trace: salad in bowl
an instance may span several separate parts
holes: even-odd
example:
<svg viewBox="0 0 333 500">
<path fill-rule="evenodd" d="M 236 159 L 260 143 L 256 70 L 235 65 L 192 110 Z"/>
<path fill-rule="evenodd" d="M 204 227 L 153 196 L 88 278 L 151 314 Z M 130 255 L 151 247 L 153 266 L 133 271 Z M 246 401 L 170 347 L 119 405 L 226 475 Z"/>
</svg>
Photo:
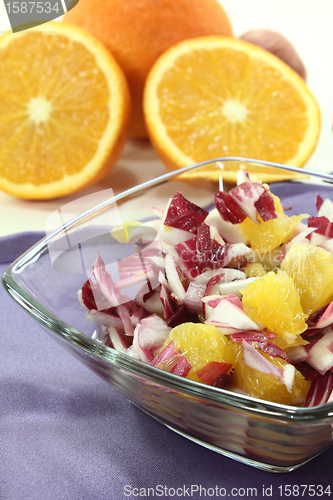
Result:
<svg viewBox="0 0 333 500">
<path fill-rule="evenodd" d="M 279 198 L 271 193 L 268 185 L 251 181 L 245 169 L 240 171 L 239 183 L 227 193 L 218 189 L 212 197 L 212 206 L 209 211 L 187 199 L 177 190 L 163 212 L 156 210 L 157 218 L 145 223 L 132 221 L 112 231 L 115 239 L 133 245 L 133 254 L 109 265 L 111 273 L 98 253 L 90 274 L 79 293 L 79 299 L 89 319 L 101 325 L 99 340 L 117 351 L 164 370 L 202 383 L 279 403 L 306 406 L 319 405 L 333 400 L 333 222 L 333 202 L 318 195 L 316 202 L 317 215 L 310 217 L 306 214 L 288 216 Z"/>
<path fill-rule="evenodd" d="M 175 432 L 218 453 L 266 471 L 281 472 L 294 470 L 332 445 L 333 404 L 332 397 L 332 236 L 332 175 L 299 169 L 257 160 L 238 158 L 219 158 L 163 175 L 114 196 L 108 197 L 89 208 L 85 198 L 80 213 L 65 217 L 39 242 L 10 265 L 3 275 L 3 284 L 10 297 L 40 324 L 45 331 L 91 370 L 120 391 L 139 408 Z M 178 180 L 180 175 L 212 162 L 239 171 L 239 182 L 232 187 L 212 186 L 201 197 L 199 189 Z M 285 173 L 295 173 L 293 181 L 264 184 L 250 175 L 254 166 L 266 173 L 271 168 L 283 178 Z"/>
</svg>

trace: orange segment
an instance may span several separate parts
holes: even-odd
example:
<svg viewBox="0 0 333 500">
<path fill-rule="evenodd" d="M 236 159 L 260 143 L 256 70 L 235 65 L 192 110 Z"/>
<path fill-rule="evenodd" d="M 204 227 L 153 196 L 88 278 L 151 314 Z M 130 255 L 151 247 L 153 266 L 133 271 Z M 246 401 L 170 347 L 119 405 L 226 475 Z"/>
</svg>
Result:
<svg viewBox="0 0 333 500">
<path fill-rule="evenodd" d="M 77 27 L 59 23 L 47 23 L 34 29 L 23 31 L 14 35 L 8 34 L 0 38 L 0 188 L 11 194 L 24 198 L 46 199 L 64 195 L 74 192 L 100 179 L 110 170 L 120 153 L 125 140 L 129 120 L 130 104 L 127 86 L 123 73 L 104 47 L 89 34 Z"/>
<path fill-rule="evenodd" d="M 333 300 L 333 255 L 320 247 L 314 246 L 309 243 L 305 242 L 300 243 L 294 242 L 281 263 L 281 269 L 285 272 L 292 278 L 299 293 L 303 310 L 308 315 L 327 304 Z"/>
<path fill-rule="evenodd" d="M 210 158 L 232 156 L 239 156 L 271 161 L 298 166 L 302 166 L 312 153 L 317 142 L 320 128 L 320 115 L 317 103 L 303 80 L 288 66 L 269 52 L 241 40 L 225 37 L 211 36 L 182 42 L 168 50 L 158 59 L 148 76 L 144 97 L 144 109 L 148 130 L 154 146 L 167 167 L 174 170 Z M 217 181 L 222 171 L 211 166 L 195 172 L 183 174 L 183 178 L 208 177 Z M 265 182 L 274 180 L 274 169 L 269 169 L 267 179 L 260 168 L 253 171 Z M 225 169 L 222 173 L 224 179 L 236 182 L 235 172 Z"/>
<path fill-rule="evenodd" d="M 252 249 L 261 253 L 269 252 L 277 248 L 288 241 L 291 237 L 298 223 L 302 220 L 303 216 L 287 216 L 284 212 L 281 202 L 278 197 L 273 195 L 275 208 L 277 217 L 263 222 L 260 216 L 258 216 L 259 225 L 251 219 L 247 217 L 244 221 L 239 224 L 240 231 L 245 235 L 250 244 Z"/>
<path fill-rule="evenodd" d="M 215 326 L 196 323 L 184 323 L 172 329 L 168 338 L 161 350 L 172 341 L 174 342 L 174 349 L 185 355 L 192 367 L 187 377 L 197 381 L 201 381 L 195 373 L 209 363 L 215 361 L 229 364 L 233 364 L 233 355 L 226 336 L 219 331 Z"/>
<path fill-rule="evenodd" d="M 305 398 L 309 387 L 309 383 L 297 369 L 295 372 L 295 376 L 291 392 L 289 392 L 285 384 L 276 376 L 269 374 L 262 373 L 246 365 L 243 360 L 243 348 L 241 344 L 230 341 L 230 346 L 234 354 L 235 361 L 232 380 L 234 385 L 241 389 L 251 396 L 270 401 L 283 404 L 298 405 L 304 403 Z M 264 357 L 277 366 L 282 369 L 288 363 L 280 358 L 273 357 L 265 353 L 261 353 Z"/>
<path fill-rule="evenodd" d="M 297 335 L 305 331 L 307 327 L 305 320 L 306 317 L 301 306 L 300 296 L 296 288 L 292 279 L 286 273 L 282 272 L 275 273 L 271 271 L 262 277 L 258 278 L 241 291 L 243 295 L 242 301 L 246 314 L 254 321 L 265 326 L 269 330 L 288 338 L 293 341 L 295 335 Z"/>
<path fill-rule="evenodd" d="M 244 269 L 244 271 L 246 275 L 246 277 L 258 277 L 266 275 L 266 271 L 262 263 L 254 262 L 250 263 L 248 263 Z"/>
</svg>

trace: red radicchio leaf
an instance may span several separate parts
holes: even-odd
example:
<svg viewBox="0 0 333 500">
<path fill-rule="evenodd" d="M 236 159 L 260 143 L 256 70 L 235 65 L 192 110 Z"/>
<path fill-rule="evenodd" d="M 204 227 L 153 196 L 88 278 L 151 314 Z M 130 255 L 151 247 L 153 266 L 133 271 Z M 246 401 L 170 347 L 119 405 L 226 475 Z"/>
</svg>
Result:
<svg viewBox="0 0 333 500">
<path fill-rule="evenodd" d="M 110 316 L 119 317 L 115 307 L 109 307 L 110 305 L 105 298 L 100 290 L 99 285 L 89 279 L 83 284 L 82 291 L 82 301 L 89 311 L 97 311 L 97 306 L 96 302 L 95 297 L 98 297 L 98 302 L 100 306 L 103 304 L 105 305 L 105 308 L 101 307 L 103 313 Z"/>
<path fill-rule="evenodd" d="M 321 217 L 309 217 L 308 220 L 308 227 L 314 227 L 319 228 L 323 226 L 325 226 L 330 222 L 328 218 L 324 216 L 319 216 Z"/>
<path fill-rule="evenodd" d="M 315 325 L 322 316 L 326 310 L 329 305 L 330 304 L 326 304 L 326 305 L 318 309 L 311 314 L 306 321 L 310 328 L 311 325 Z"/>
<path fill-rule="evenodd" d="M 134 328 L 132 324 L 130 313 L 126 305 L 118 305 L 116 309 L 123 324 L 125 333 L 128 335 L 133 336 L 134 334 Z"/>
<path fill-rule="evenodd" d="M 251 218 L 254 222 L 258 223 L 257 216 L 258 212 L 262 216 L 263 220 L 268 220 L 272 218 L 276 218 L 276 214 L 275 210 L 273 197 L 261 183 L 258 182 L 254 183 L 249 181 L 238 185 L 232 189 L 226 194 L 220 191 L 216 192 L 214 198 L 214 202 L 217 209 L 223 219 L 232 223 L 237 224 L 241 222 L 247 217 Z"/>
<path fill-rule="evenodd" d="M 166 284 L 162 282 L 161 286 L 160 297 L 161 300 L 163 305 L 163 315 L 164 319 L 168 322 L 170 319 L 175 313 L 177 306 L 171 295 L 171 292 Z"/>
<path fill-rule="evenodd" d="M 168 345 L 152 360 L 150 364 L 153 366 L 155 366 L 160 363 L 176 355 L 177 353 L 174 349 L 174 342 L 170 341 Z"/>
<path fill-rule="evenodd" d="M 232 376 L 230 372 L 229 373 L 221 375 L 216 379 L 216 381 L 211 384 L 214 387 L 220 388 L 224 388 L 230 380 Z"/>
<path fill-rule="evenodd" d="M 226 194 L 221 191 L 217 191 L 214 196 L 214 204 L 223 219 L 223 220 L 231 222 L 233 224 L 238 224 L 245 220 L 246 215 L 235 200 L 228 194 Z"/>
<path fill-rule="evenodd" d="M 303 338 L 309 342 L 308 344 L 304 346 L 304 347 L 308 353 L 312 347 L 323 337 L 323 334 L 321 329 L 318 329 L 315 334 L 311 335 L 302 335 L 302 339 Z"/>
<path fill-rule="evenodd" d="M 319 217 L 310 217 L 308 220 L 308 227 L 314 227 L 317 229 L 313 232 L 327 236 L 328 238 L 332 238 L 333 236 L 333 225 L 327 217 L 323 216 Z"/>
<path fill-rule="evenodd" d="M 328 326 L 333 323 L 333 302 L 331 302 L 326 305 L 320 308 L 308 317 L 307 321 L 306 321 L 308 325 L 308 329 L 320 329 Z M 311 332 L 307 331 L 308 337 Z"/>
<path fill-rule="evenodd" d="M 277 215 L 275 209 L 273 196 L 267 191 L 265 190 L 258 200 L 253 204 L 256 208 L 258 213 L 264 222 L 271 219 L 277 218 Z"/>
<path fill-rule="evenodd" d="M 296 369 L 301 372 L 301 373 L 307 381 L 308 380 L 312 381 L 318 374 L 317 370 L 316 370 L 305 361 L 302 361 L 298 363 L 293 363 Z"/>
<path fill-rule="evenodd" d="M 324 201 L 320 194 L 317 194 L 316 203 L 316 207 L 317 211 L 319 211 Z"/>
<path fill-rule="evenodd" d="M 110 328 L 108 329 L 109 339 L 109 346 L 120 352 L 126 353 L 131 344 L 133 339 L 125 335 L 124 331 L 114 328 Z"/>
<path fill-rule="evenodd" d="M 333 373 L 330 371 L 322 375 L 318 374 L 312 381 L 306 398 L 304 406 L 307 407 L 317 406 L 326 403 L 330 397 L 333 389 Z"/>
<path fill-rule="evenodd" d="M 99 288 L 104 298 L 106 299 L 110 306 L 117 306 L 123 303 L 124 301 L 119 290 L 113 280 L 110 273 L 106 271 L 105 263 L 101 258 L 99 252 L 93 266 L 92 272 L 97 282 Z M 97 308 L 100 310 L 105 309 L 104 304 L 104 300 L 99 297 L 95 296 L 95 301 L 97 298 Z"/>
<path fill-rule="evenodd" d="M 177 306 L 177 308 L 173 315 L 166 321 L 167 325 L 173 328 L 181 324 L 189 322 L 195 323 L 199 323 L 200 322 L 199 318 L 195 315 L 191 314 L 190 312 L 184 304 L 180 305 L 182 306 Z"/>
<path fill-rule="evenodd" d="M 181 353 L 175 351 L 174 347 L 174 343 L 172 340 L 151 362 L 150 364 L 164 370 L 177 375 L 184 377 L 186 377 L 191 369 L 191 365 L 185 356 Z"/>
<path fill-rule="evenodd" d="M 96 309 L 96 304 L 92 290 L 91 286 L 91 282 L 89 278 L 83 285 L 82 288 L 82 300 L 84 304 L 89 310 Z"/>
<path fill-rule="evenodd" d="M 167 212 L 164 223 L 165 225 L 191 232 L 195 232 L 200 224 L 204 221 L 208 214 L 206 210 L 189 201 L 179 192 L 177 192 L 172 199 Z"/>
<path fill-rule="evenodd" d="M 202 273 L 204 267 L 200 261 L 197 252 L 196 241 L 196 237 L 191 239 L 184 242 L 179 243 L 173 247 L 176 252 L 177 252 L 181 259 L 181 262 L 186 270 L 186 274 L 192 279 Z"/>
<path fill-rule="evenodd" d="M 210 233 L 210 227 L 207 223 L 202 223 L 198 229 L 196 240 L 196 249 L 200 257 L 200 260 L 204 262 L 209 259 L 213 251 L 214 243 L 218 243 L 214 240 L 212 240 Z"/>
<path fill-rule="evenodd" d="M 208 295 L 210 290 L 221 280 L 224 275 L 224 273 L 222 273 L 214 276 L 208 281 L 206 291 L 206 295 Z"/>
<path fill-rule="evenodd" d="M 273 357 L 278 357 L 285 360 L 285 361 L 289 362 L 289 360 L 288 356 L 284 350 L 275 345 L 275 344 L 264 341 L 258 341 L 260 342 L 255 342 L 255 347 L 262 352 L 263 352 Z"/>
<path fill-rule="evenodd" d="M 165 284 L 166 283 L 161 284 L 160 298 L 162 302 L 163 306 L 163 316 L 168 326 L 173 328 L 178 325 L 182 323 L 189 322 L 198 322 L 200 321 L 197 315 L 192 315 L 184 304 L 179 305 L 174 301 L 172 297 L 171 292 Z"/>
<path fill-rule="evenodd" d="M 197 256 L 203 270 L 204 269 L 218 267 L 223 267 L 227 264 L 228 260 L 228 255 L 230 246 L 227 244 L 222 245 L 212 238 L 211 238 L 209 225 L 202 223 L 198 229 L 196 240 L 196 244 Z"/>
<path fill-rule="evenodd" d="M 311 341 L 317 334 L 321 332 L 321 328 L 313 328 L 309 326 L 307 330 L 306 331 L 302 333 L 302 337 L 304 340 Z M 305 347 L 307 347 L 306 345 Z"/>
<path fill-rule="evenodd" d="M 177 362 L 172 369 L 169 369 L 170 373 L 184 377 L 186 377 L 191 369 L 192 367 L 188 360 L 187 359 L 184 355 L 179 355 L 178 353 L 178 357 Z"/>
<path fill-rule="evenodd" d="M 208 306 L 213 308 L 217 307 L 219 303 L 223 300 L 223 296 L 221 296 L 219 295 L 218 297 L 214 296 L 209 296 L 207 300 L 204 300 L 205 304 Z M 206 298 L 205 296 L 204 298 Z"/>
<path fill-rule="evenodd" d="M 215 383 L 221 375 L 226 375 L 232 367 L 232 364 L 224 363 L 226 362 L 211 361 L 196 372 L 197 375 L 202 382 L 206 384 L 211 385 Z"/>
<path fill-rule="evenodd" d="M 255 332 L 244 332 L 231 334 L 231 337 L 233 341 L 238 342 L 242 342 L 243 339 L 249 342 L 263 342 L 269 339 L 275 338 L 275 333 L 271 332 L 259 332 L 253 331 Z"/>
<path fill-rule="evenodd" d="M 150 291 L 143 295 L 142 296 L 143 301 L 144 303 L 148 301 L 149 299 L 153 297 L 156 292 L 155 288 L 154 290 L 150 290 Z"/>
</svg>

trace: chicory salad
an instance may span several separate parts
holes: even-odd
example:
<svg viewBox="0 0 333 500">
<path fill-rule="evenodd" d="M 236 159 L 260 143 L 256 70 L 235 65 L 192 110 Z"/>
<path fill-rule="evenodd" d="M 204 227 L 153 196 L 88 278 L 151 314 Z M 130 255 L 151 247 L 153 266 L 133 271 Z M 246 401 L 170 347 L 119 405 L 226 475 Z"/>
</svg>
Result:
<svg viewBox="0 0 333 500">
<path fill-rule="evenodd" d="M 133 254 L 118 260 L 116 278 L 98 253 L 90 274 L 79 293 L 79 298 L 88 319 L 100 325 L 98 339 L 107 345 L 138 360 L 182 377 L 186 377 L 201 383 L 280 403 L 302 406 L 316 406 L 333 400 L 333 203 L 317 195 L 317 215 L 311 218 L 306 214 L 288 216 L 279 198 L 271 193 L 267 185 L 252 181 L 244 170 L 242 181 L 228 192 L 216 191 L 213 198 L 214 207 L 208 211 L 176 192 L 163 211 L 155 210 L 156 219 L 143 223 L 134 221 L 112 231 L 115 240 L 133 245 Z"/>
</svg>

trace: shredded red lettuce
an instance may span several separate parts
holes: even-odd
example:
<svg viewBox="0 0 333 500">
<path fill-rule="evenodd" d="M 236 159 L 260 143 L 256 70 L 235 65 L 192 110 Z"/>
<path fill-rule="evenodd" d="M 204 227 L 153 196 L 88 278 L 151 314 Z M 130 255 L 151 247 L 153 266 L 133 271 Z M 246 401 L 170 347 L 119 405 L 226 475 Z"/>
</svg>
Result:
<svg viewBox="0 0 333 500">
<path fill-rule="evenodd" d="M 160 296 L 163 306 L 163 316 L 165 321 L 168 326 L 174 327 L 186 322 L 199 322 L 199 319 L 196 314 L 191 314 L 191 311 L 183 304 L 179 305 L 174 299 L 166 281 L 164 280 L 161 284 Z"/>
<path fill-rule="evenodd" d="M 317 211 L 319 211 L 324 201 L 323 198 L 319 195 L 321 194 L 317 194 L 316 201 L 316 207 Z"/>
<path fill-rule="evenodd" d="M 174 343 L 172 340 L 151 362 L 150 364 L 157 367 L 169 372 L 183 377 L 187 376 L 192 367 L 185 356 L 181 353 L 176 351 L 174 348 Z"/>
<path fill-rule="evenodd" d="M 201 269 L 211 269 L 223 267 L 227 264 L 230 259 L 228 257 L 230 245 L 228 244 L 221 244 L 211 237 L 210 232 L 210 228 L 211 227 L 204 223 L 199 226 L 196 238 L 196 251 L 197 257 L 200 261 Z"/>
<path fill-rule="evenodd" d="M 324 216 L 319 216 L 321 217 L 309 217 L 308 222 L 308 227 L 314 227 L 317 229 L 313 232 L 329 237 L 327 238 L 332 238 L 333 236 L 333 225 L 328 218 Z"/>
<path fill-rule="evenodd" d="M 274 200 L 272 196 L 269 192 L 265 190 L 254 204 L 255 208 L 256 208 L 259 215 L 262 219 L 264 222 L 271 219 L 277 218 L 277 214 L 276 213 L 274 204 Z"/>
<path fill-rule="evenodd" d="M 323 375 L 317 374 L 313 379 L 306 397 L 304 406 L 309 407 L 321 405 L 325 403 L 329 400 L 332 395 L 333 387 L 333 374 L 331 370 Z"/>
<path fill-rule="evenodd" d="M 294 345 L 285 351 L 274 343 L 275 334 L 254 321 L 245 313 L 241 299 L 242 291 L 255 277 L 248 278 L 240 268 L 253 258 L 253 253 L 237 225 L 248 217 L 258 224 L 277 217 L 273 196 L 264 184 L 251 182 L 246 173 L 245 181 L 226 193 L 217 190 L 214 197 L 215 208 L 210 213 L 188 200 L 178 191 L 170 201 L 163 219 L 157 220 L 158 237 L 153 241 L 143 241 L 141 231 L 133 232 L 134 254 L 115 263 L 119 279 L 115 282 L 98 253 L 91 272 L 92 276 L 85 281 L 79 294 L 79 300 L 86 310 L 87 318 L 101 325 L 103 329 L 96 339 L 121 352 L 174 374 L 186 377 L 192 368 L 185 354 L 176 350 L 172 341 L 160 352 L 172 329 L 180 324 L 201 322 L 214 325 L 232 341 L 242 343 L 243 360 L 246 365 L 260 372 L 277 376 L 291 392 L 297 368 L 311 384 L 304 406 L 315 406 L 333 400 L 333 301 L 316 311 L 307 319 L 308 329 L 301 335 L 308 345 Z M 318 194 L 316 205 L 319 215 L 308 219 L 308 223 L 297 227 L 288 243 L 280 250 L 280 261 L 284 258 L 292 241 L 309 240 L 309 244 L 321 246 L 332 253 L 333 227 L 331 220 L 332 202 L 322 199 Z M 196 372 L 201 382 L 221 389 L 232 380 L 232 365 L 215 359 Z M 265 354 L 287 361 L 283 367 L 276 366 Z M 131 299 L 123 293 L 125 289 L 136 292 Z"/>
<path fill-rule="evenodd" d="M 260 183 L 245 182 L 235 187 L 227 194 L 226 194 L 221 191 L 215 192 L 214 201 L 215 206 L 221 215 L 223 219 L 232 223 L 237 224 L 243 221 L 247 217 L 258 223 L 257 216 L 260 215 L 264 221 L 277 217 L 274 205 L 274 201 L 273 197 L 265 187 Z"/>
<path fill-rule="evenodd" d="M 243 339 L 247 341 L 248 342 L 264 342 L 268 340 L 269 339 L 274 339 L 275 337 L 275 333 L 271 332 L 261 332 L 257 331 L 251 332 L 247 332 L 235 333 L 231 335 L 232 340 L 236 342 L 242 342 Z"/>
<path fill-rule="evenodd" d="M 221 385 L 222 379 L 226 384 L 230 377 L 224 377 L 223 379 L 220 376 L 227 375 L 231 368 L 232 368 L 232 364 L 224 363 L 226 362 L 211 361 L 203 367 L 196 372 L 197 375 L 202 382 L 209 385 L 212 385 L 216 383 L 219 378 L 220 380 L 219 386 L 221 389 Z"/>
<path fill-rule="evenodd" d="M 258 350 L 267 354 L 273 357 L 278 357 L 288 362 L 290 361 L 288 356 L 285 351 L 274 344 L 266 341 L 258 341 L 254 343 L 254 345 Z"/>
<path fill-rule="evenodd" d="M 172 199 L 167 212 L 164 222 L 165 225 L 191 232 L 196 232 L 198 227 L 205 219 L 208 214 L 206 210 L 189 201 L 179 192 L 177 192 Z"/>
<path fill-rule="evenodd" d="M 233 224 L 238 224 L 245 220 L 246 216 L 244 212 L 238 204 L 233 198 L 233 197 L 221 191 L 217 191 L 214 196 L 214 204 L 221 216 L 223 220 L 230 222 Z"/>
</svg>

